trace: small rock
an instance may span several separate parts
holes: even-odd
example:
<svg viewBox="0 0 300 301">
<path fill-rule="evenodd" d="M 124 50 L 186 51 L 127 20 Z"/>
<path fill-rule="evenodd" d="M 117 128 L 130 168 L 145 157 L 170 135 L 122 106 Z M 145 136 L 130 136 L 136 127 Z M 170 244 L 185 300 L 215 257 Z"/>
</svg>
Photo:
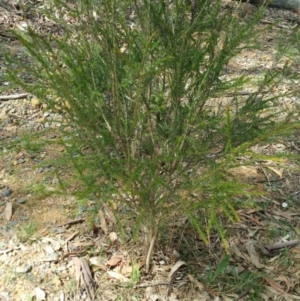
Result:
<svg viewBox="0 0 300 301">
<path fill-rule="evenodd" d="M 63 272 L 67 270 L 67 267 L 65 266 L 61 266 L 56 268 L 56 272 Z"/>
<path fill-rule="evenodd" d="M 1 196 L 8 197 L 12 194 L 12 189 L 9 188 L 7 189 L 2 190 L 1 194 L 3 195 Z"/>
<path fill-rule="evenodd" d="M 25 200 L 21 198 L 20 198 L 15 201 L 20 204 L 21 204 L 25 203 Z"/>
<path fill-rule="evenodd" d="M 35 295 L 36 299 L 36 301 L 41 301 L 45 300 L 46 296 L 45 290 L 44 292 L 41 288 L 37 287 L 34 290 Z"/>
<path fill-rule="evenodd" d="M 40 108 L 42 104 L 40 100 L 36 98 L 32 98 L 31 100 L 31 104 L 35 109 L 39 109 Z"/>
<path fill-rule="evenodd" d="M 44 171 L 47 172 L 51 171 L 53 168 L 51 165 L 49 165 L 45 167 Z"/>
<path fill-rule="evenodd" d="M 79 206 L 78 210 L 78 214 L 80 215 L 86 211 L 87 210 L 85 206 Z"/>
<path fill-rule="evenodd" d="M 16 273 L 27 273 L 31 270 L 32 266 L 30 265 L 22 265 L 24 266 L 20 266 L 16 268 Z"/>
<path fill-rule="evenodd" d="M 45 248 L 46 253 L 51 254 L 53 254 L 54 253 L 54 249 L 51 247 L 53 246 L 47 245 Z"/>
<path fill-rule="evenodd" d="M 54 134 L 53 134 L 49 136 L 49 139 L 55 139 L 57 136 Z"/>
<path fill-rule="evenodd" d="M 26 162 L 25 159 L 22 158 L 18 160 L 18 163 L 21 164 Z"/>
<path fill-rule="evenodd" d="M 45 257 L 42 259 L 41 260 L 41 261 L 46 262 L 57 262 L 57 261 L 59 257 L 57 253 L 54 253 L 50 254 L 51 255 Z"/>
<path fill-rule="evenodd" d="M 65 229 L 61 227 L 57 227 L 56 230 L 57 233 L 60 234 L 64 233 L 67 231 Z"/>
<path fill-rule="evenodd" d="M 52 122 L 53 127 L 57 126 L 55 127 L 61 127 L 61 122 L 53 121 L 55 122 Z"/>
<path fill-rule="evenodd" d="M 15 227 L 17 224 L 17 222 L 15 221 L 9 221 L 8 224 L 9 227 Z"/>
<path fill-rule="evenodd" d="M 4 299 L 8 299 L 9 297 L 9 292 L 4 291 L 0 293 L 0 296 Z"/>
</svg>

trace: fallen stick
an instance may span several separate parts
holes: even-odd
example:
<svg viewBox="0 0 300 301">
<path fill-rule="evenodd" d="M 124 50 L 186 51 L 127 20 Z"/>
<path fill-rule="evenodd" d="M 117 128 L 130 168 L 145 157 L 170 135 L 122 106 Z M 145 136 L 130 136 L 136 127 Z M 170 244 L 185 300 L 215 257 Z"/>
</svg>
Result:
<svg viewBox="0 0 300 301">
<path fill-rule="evenodd" d="M 213 98 L 226 97 L 243 96 L 251 95 L 256 94 L 266 94 L 270 92 L 266 91 L 252 91 L 254 92 L 248 91 L 239 91 L 235 92 L 228 92 L 222 95 L 223 94 L 219 93 L 218 94 L 213 96 Z"/>
<path fill-rule="evenodd" d="M 296 246 L 299 242 L 299 240 L 294 240 L 290 241 L 281 243 L 274 244 L 272 245 L 268 245 L 264 247 L 269 251 L 277 250 L 287 247 L 291 247 Z"/>
<path fill-rule="evenodd" d="M 136 285 L 135 287 L 140 288 L 148 287 L 157 286 L 164 285 L 168 285 L 171 283 L 169 282 L 155 282 L 157 283 L 153 282 L 155 283 L 144 283 Z"/>
<path fill-rule="evenodd" d="M 78 218 L 80 219 L 71 220 L 62 224 L 61 224 L 57 226 L 54 227 L 62 227 L 71 225 L 83 222 L 85 221 L 85 218 Z"/>
<path fill-rule="evenodd" d="M 13 100 L 27 97 L 30 94 L 28 93 L 23 93 L 19 94 L 15 94 L 9 95 L 0 96 L 0 100 L 2 101 Z"/>
</svg>

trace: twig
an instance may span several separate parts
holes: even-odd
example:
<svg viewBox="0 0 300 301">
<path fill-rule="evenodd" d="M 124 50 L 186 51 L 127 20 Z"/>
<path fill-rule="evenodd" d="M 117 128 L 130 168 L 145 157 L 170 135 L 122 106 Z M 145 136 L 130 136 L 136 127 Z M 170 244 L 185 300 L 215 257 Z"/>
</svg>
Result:
<svg viewBox="0 0 300 301">
<path fill-rule="evenodd" d="M 13 100 L 27 97 L 30 94 L 28 93 L 20 93 L 22 94 L 18 94 L 6 95 L 0 96 L 0 100 L 3 101 Z"/>
<path fill-rule="evenodd" d="M 76 252 L 70 252 L 63 255 L 60 259 L 61 261 L 68 257 L 74 257 L 74 256 L 78 257 L 86 253 L 87 251 L 87 249 L 84 250 Z"/>
<path fill-rule="evenodd" d="M 269 177 L 268 176 L 263 167 L 262 166 L 260 167 L 268 181 L 269 185 L 270 186 L 271 186 Z"/>
<path fill-rule="evenodd" d="M 85 221 L 85 218 L 79 218 L 81 219 L 77 219 L 66 222 L 62 224 L 58 225 L 58 227 L 63 227 L 63 226 L 75 224 L 80 223 Z"/>
<path fill-rule="evenodd" d="M 168 285 L 171 283 L 169 282 L 157 282 L 155 283 L 143 283 L 135 286 L 135 287 L 140 288 L 148 287 L 157 286 L 164 285 Z"/>
<path fill-rule="evenodd" d="M 281 249 L 287 247 L 291 247 L 296 246 L 299 242 L 299 240 L 294 240 L 290 241 L 281 243 L 274 244 L 272 245 L 268 245 L 264 247 L 269 251 L 271 251 Z"/>
<path fill-rule="evenodd" d="M 149 272 L 150 266 L 150 262 L 154 247 L 156 239 L 156 233 L 152 238 L 149 248 L 146 259 L 146 271 Z"/>
<path fill-rule="evenodd" d="M 265 94 L 270 92 L 266 91 L 259 91 L 261 92 L 257 91 L 255 92 L 245 91 L 241 91 L 237 92 L 228 92 L 223 95 L 222 94 L 218 94 L 212 98 L 217 98 L 222 96 L 225 97 L 233 97 L 238 95 L 243 96 L 245 96 L 255 94 Z"/>
</svg>

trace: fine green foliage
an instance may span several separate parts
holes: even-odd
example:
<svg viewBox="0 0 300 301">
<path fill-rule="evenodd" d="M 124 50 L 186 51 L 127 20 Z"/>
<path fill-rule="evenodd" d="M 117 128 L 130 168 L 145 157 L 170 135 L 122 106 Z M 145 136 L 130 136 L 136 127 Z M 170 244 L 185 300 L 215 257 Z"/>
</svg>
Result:
<svg viewBox="0 0 300 301">
<path fill-rule="evenodd" d="M 135 236 L 143 229 L 148 238 L 149 254 L 161 228 L 166 227 L 175 214 L 185 214 L 196 228 L 203 241 L 208 242 L 208 235 L 211 230 L 217 230 L 223 240 L 225 235 L 220 218 L 221 213 L 231 221 L 238 220 L 233 197 L 251 196 L 250 190 L 227 175 L 228 169 L 236 164 L 235 158 L 250 146 L 286 132 L 295 127 L 286 113 L 278 122 L 278 97 L 266 95 L 282 77 L 280 71 L 271 69 L 254 81 L 245 75 L 229 79 L 222 77 L 229 61 L 244 49 L 255 47 L 254 27 L 259 20 L 263 8 L 240 19 L 237 11 L 222 10 L 221 1 L 109 0 L 83 0 L 71 5 L 64 1 L 56 0 L 53 7 L 43 12 L 58 25 L 61 35 L 44 37 L 29 27 L 27 33 L 15 33 L 28 52 L 30 64 L 8 57 L 8 61 L 20 67 L 11 69 L 11 78 L 46 103 L 48 107 L 64 115 L 65 123 L 61 128 L 62 132 L 72 138 L 69 144 L 62 142 L 83 186 L 77 191 L 82 198 L 92 196 L 99 203 L 106 202 L 114 210 L 117 221 L 121 224 L 119 212 L 112 200 L 113 194 L 122 200 L 122 223 L 126 225 L 126 217 L 135 219 Z M 241 96 L 236 93 L 250 82 L 257 87 L 257 91 L 247 96 Z M 35 78 L 34 84 L 23 82 L 17 74 L 21 68 Z M 222 96 L 230 91 L 235 96 L 215 105 L 214 99 Z"/>
<path fill-rule="evenodd" d="M 24 241 L 28 241 L 30 239 L 36 234 L 37 230 L 37 224 L 34 222 L 29 222 L 28 224 L 24 225 L 21 229 L 22 231 L 20 235 L 20 239 Z"/>
</svg>

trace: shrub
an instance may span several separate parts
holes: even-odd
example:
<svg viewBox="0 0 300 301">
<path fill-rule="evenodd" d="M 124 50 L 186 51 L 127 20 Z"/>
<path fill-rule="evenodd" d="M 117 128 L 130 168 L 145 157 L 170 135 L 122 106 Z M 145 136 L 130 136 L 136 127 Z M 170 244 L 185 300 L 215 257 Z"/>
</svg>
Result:
<svg viewBox="0 0 300 301">
<path fill-rule="evenodd" d="M 15 33 L 26 49 L 32 63 L 23 66 L 21 60 L 16 62 L 36 79 L 32 84 L 24 82 L 12 71 L 11 78 L 37 96 L 51 108 L 65 115 L 65 125 L 60 128 L 73 137 L 72 146 L 65 146 L 85 188 L 81 196 L 95 195 L 100 205 L 104 202 L 111 206 L 112 193 L 123 198 L 123 212 L 136 219 L 135 235 L 142 229 L 147 237 L 148 245 L 147 268 L 153 247 L 161 229 L 167 226 L 173 215 L 186 215 L 204 241 L 208 242 L 207 235 L 215 228 L 224 240 L 224 233 L 219 215 L 222 211 L 231 221 L 239 219 L 235 209 L 234 196 L 251 194 L 248 188 L 227 175 L 228 168 L 236 164 L 235 157 L 250 146 L 272 136 L 288 131 L 294 125 L 286 122 L 288 115 L 278 122 L 277 117 L 278 96 L 264 94 L 271 90 L 275 81 L 279 81 L 281 74 L 271 69 L 255 81 L 245 74 L 231 79 L 222 79 L 229 61 L 244 49 L 257 46 L 254 28 L 260 18 L 263 8 L 240 19 L 237 9 L 223 10 L 221 1 L 107 0 L 83 0 L 73 4 L 58 0 L 43 13 L 58 25 L 63 34 L 44 36 L 29 27 L 27 33 Z M 247 96 L 240 96 L 237 92 L 250 82 L 258 90 Z M 234 96 L 216 105 L 213 100 L 226 94 L 232 92 Z M 10 57 L 9 62 L 16 64 L 15 58 Z M 72 155 L 75 148 L 77 156 Z"/>
</svg>

